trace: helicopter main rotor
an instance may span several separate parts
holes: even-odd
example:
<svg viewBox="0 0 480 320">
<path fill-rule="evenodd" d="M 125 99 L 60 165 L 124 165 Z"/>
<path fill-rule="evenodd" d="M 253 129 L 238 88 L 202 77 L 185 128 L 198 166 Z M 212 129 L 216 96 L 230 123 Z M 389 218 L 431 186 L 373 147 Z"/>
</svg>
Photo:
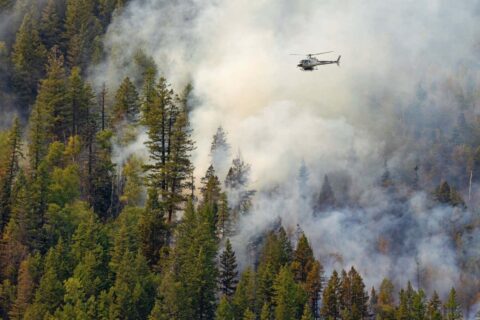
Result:
<svg viewBox="0 0 480 320">
<path fill-rule="evenodd" d="M 307 54 L 291 54 L 289 55 L 294 55 L 305 56 L 305 55 L 310 58 L 312 57 L 312 56 L 325 54 L 335 52 L 333 51 L 330 51 L 326 52 L 315 53 Z"/>
</svg>

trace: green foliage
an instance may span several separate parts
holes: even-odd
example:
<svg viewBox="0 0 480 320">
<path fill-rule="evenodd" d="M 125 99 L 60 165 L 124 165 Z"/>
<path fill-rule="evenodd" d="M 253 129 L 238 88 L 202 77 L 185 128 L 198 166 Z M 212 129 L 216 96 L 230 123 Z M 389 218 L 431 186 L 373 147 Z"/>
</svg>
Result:
<svg viewBox="0 0 480 320">
<path fill-rule="evenodd" d="M 12 209 L 12 204 L 14 200 L 13 188 L 17 174 L 19 170 L 19 160 L 23 157 L 22 148 L 22 134 L 18 118 L 15 118 L 11 129 L 9 130 L 5 145 L 5 155 L 0 164 L 0 235 L 9 221 Z"/>
<path fill-rule="evenodd" d="M 238 274 L 235 253 L 232 248 L 230 241 L 227 238 L 225 249 L 220 256 L 220 271 L 219 269 L 220 288 L 222 292 L 225 296 L 230 297 L 234 294 L 237 282 L 237 278 Z"/>
<path fill-rule="evenodd" d="M 288 266 L 283 266 L 280 270 L 275 280 L 273 288 L 274 288 L 274 294 L 273 303 L 275 306 L 274 314 L 276 319 L 280 320 L 297 319 L 301 317 L 303 308 L 306 301 L 306 294 L 300 285 L 295 283 L 293 274 Z"/>
<path fill-rule="evenodd" d="M 161 78 L 155 88 L 153 79 L 147 78 L 144 88 L 143 96 L 143 123 L 147 128 L 148 140 L 146 144 L 150 153 L 151 164 L 145 167 L 149 172 L 148 179 L 151 186 L 159 189 L 159 194 L 168 215 L 166 220 L 172 223 L 173 215 L 187 199 L 184 192 L 192 188 L 191 179 L 193 168 L 190 159 L 190 155 L 194 148 L 190 130 L 187 115 L 175 102 L 174 92 L 170 88 L 165 79 Z"/>
<path fill-rule="evenodd" d="M 215 316 L 215 320 L 233 320 L 235 319 L 232 306 L 226 296 L 223 296 L 220 300 Z"/>
<path fill-rule="evenodd" d="M 16 91 L 20 98 L 21 105 L 25 110 L 31 104 L 37 92 L 37 83 L 42 77 L 44 73 L 44 64 L 46 60 L 47 52 L 41 40 L 38 30 L 37 22 L 33 14 L 29 12 L 24 16 L 23 21 L 17 34 L 11 57 L 13 63 L 14 75 L 14 83 Z"/>
<path fill-rule="evenodd" d="M 450 291 L 449 295 L 444 305 L 444 311 L 445 317 L 444 315 L 445 320 L 454 320 L 463 319 L 463 315 L 461 309 L 461 307 L 457 300 L 457 295 L 456 291 L 453 287 Z"/>
<path fill-rule="evenodd" d="M 113 106 L 113 115 L 112 120 L 114 124 L 119 124 L 123 121 L 134 123 L 138 120 L 140 105 L 139 96 L 137 91 L 134 85 L 131 81 L 130 78 L 126 77 L 121 84 L 115 96 L 115 102 Z"/>
</svg>

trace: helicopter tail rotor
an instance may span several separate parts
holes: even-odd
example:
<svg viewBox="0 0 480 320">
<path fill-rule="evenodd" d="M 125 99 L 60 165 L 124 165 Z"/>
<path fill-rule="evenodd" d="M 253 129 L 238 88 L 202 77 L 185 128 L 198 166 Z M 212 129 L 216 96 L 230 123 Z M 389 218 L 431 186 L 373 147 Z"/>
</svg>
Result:
<svg viewBox="0 0 480 320">
<path fill-rule="evenodd" d="M 340 61 L 341 55 L 339 55 L 337 60 L 336 61 L 337 66 L 340 66 Z"/>
</svg>

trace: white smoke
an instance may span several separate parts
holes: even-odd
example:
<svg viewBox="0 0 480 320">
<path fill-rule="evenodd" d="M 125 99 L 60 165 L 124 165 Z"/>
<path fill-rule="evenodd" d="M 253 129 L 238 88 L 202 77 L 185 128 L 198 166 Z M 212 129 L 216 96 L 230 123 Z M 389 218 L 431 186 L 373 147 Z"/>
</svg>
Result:
<svg viewBox="0 0 480 320">
<path fill-rule="evenodd" d="M 452 221 L 452 208 L 432 207 L 424 193 L 408 195 L 409 201 L 395 201 L 376 184 L 387 164 L 394 175 L 411 171 L 426 150 L 415 149 L 415 140 L 398 130 L 398 124 L 408 124 L 419 129 L 425 126 L 449 129 L 461 107 L 456 99 L 458 94 L 471 95 L 468 108 L 479 114 L 478 94 L 470 94 L 479 79 L 476 51 L 479 43 L 478 4 L 473 0 L 453 3 L 445 0 L 394 1 L 312 0 L 289 1 L 285 0 L 200 0 L 178 1 L 132 0 L 122 13 L 115 18 L 107 33 L 105 45 L 109 57 L 102 66 L 94 70 L 92 77 L 99 84 L 105 81 L 114 87 L 125 76 L 136 72 L 131 62 L 136 50 L 141 49 L 153 57 L 161 72 L 178 90 L 191 81 L 197 103 L 190 116 L 197 148 L 194 157 L 197 178 L 202 176 L 208 167 L 211 138 L 220 123 L 226 131 L 233 150 L 240 149 L 244 160 L 252 164 L 253 188 L 258 191 L 251 214 L 241 221 L 241 232 L 235 237 L 238 254 L 245 257 L 245 247 L 251 236 L 265 230 L 278 216 L 287 227 L 300 224 L 311 240 L 316 254 L 326 264 L 327 270 L 355 265 L 366 275 L 368 285 L 378 285 L 383 277 L 390 276 L 403 285 L 409 280 L 445 294 L 451 286 L 459 283 L 459 254 L 451 243 L 450 227 L 472 216 L 467 211 L 461 221 Z M 335 173 L 332 178 L 349 177 L 348 198 L 355 199 L 359 207 L 338 209 L 313 219 L 310 204 L 297 192 L 296 175 L 303 158 L 309 168 L 311 190 L 318 190 L 326 173 Z M 301 72 L 295 68 L 298 58 L 288 53 L 309 53 L 330 50 L 336 53 L 320 57 L 331 60 L 342 54 L 342 67 L 325 66 L 314 72 Z M 479 246 L 475 238 L 469 240 L 472 246 Z M 385 252 L 379 249 L 379 242 L 383 244 Z"/>
</svg>

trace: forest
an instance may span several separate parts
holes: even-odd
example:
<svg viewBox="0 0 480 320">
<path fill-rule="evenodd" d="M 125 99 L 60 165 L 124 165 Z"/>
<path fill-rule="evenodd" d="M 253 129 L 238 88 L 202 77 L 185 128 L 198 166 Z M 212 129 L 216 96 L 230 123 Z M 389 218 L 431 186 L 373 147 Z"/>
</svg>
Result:
<svg viewBox="0 0 480 320">
<path fill-rule="evenodd" d="M 0 0 L 0 175 L 0 314 L 3 319 L 153 319 L 281 320 L 294 319 L 361 320 L 437 320 L 480 319 L 480 258 L 478 252 L 480 220 L 477 185 L 480 180 L 480 118 L 475 112 L 476 92 L 462 91 L 450 83 L 449 91 L 456 92 L 455 103 L 462 106 L 447 131 L 439 131 L 434 124 L 418 132 L 413 122 L 399 121 L 391 134 L 405 137 L 407 147 L 422 154 L 411 168 L 382 166 L 374 190 L 388 199 L 389 205 L 380 209 L 382 215 L 400 222 L 400 217 L 413 215 L 414 205 L 409 200 L 416 194 L 424 194 L 427 210 L 439 210 L 448 217 L 460 217 L 444 228 L 449 245 L 456 254 L 455 271 L 459 281 L 446 289 L 436 290 L 435 277 L 443 277 L 417 264 L 416 276 L 403 282 L 394 274 L 384 274 L 380 283 L 364 281 L 364 273 L 371 277 L 366 266 L 341 264 L 332 252 L 321 254 L 301 225 L 291 226 L 279 218 L 242 243 L 245 222 L 254 220 L 258 198 L 269 199 L 288 197 L 278 188 L 256 191 L 251 180 L 251 165 L 239 154 L 229 160 L 226 170 L 220 167 L 218 159 L 229 153 L 228 133 L 222 126 L 216 127 L 209 146 L 210 164 L 201 177 L 196 177 L 193 156 L 197 149 L 191 117 L 196 101 L 194 83 L 179 88 L 167 79 L 155 60 L 140 48 L 132 54 L 136 73 L 109 84 L 92 81 L 92 70 L 100 66 L 109 53 L 103 46 L 109 25 L 129 7 L 130 0 Z M 308 219 L 321 219 L 329 212 L 354 210 L 361 212 L 369 210 L 359 195 L 355 196 L 348 189 L 349 180 L 326 174 L 321 176 L 319 189 L 307 185 L 308 167 L 299 163 L 297 181 L 300 197 L 312 210 Z M 383 238 L 376 239 L 375 253 L 387 255 L 403 252 L 396 239 L 408 236 L 388 229 Z M 146 154 L 126 151 L 141 135 L 145 136 L 142 146 Z"/>
</svg>

